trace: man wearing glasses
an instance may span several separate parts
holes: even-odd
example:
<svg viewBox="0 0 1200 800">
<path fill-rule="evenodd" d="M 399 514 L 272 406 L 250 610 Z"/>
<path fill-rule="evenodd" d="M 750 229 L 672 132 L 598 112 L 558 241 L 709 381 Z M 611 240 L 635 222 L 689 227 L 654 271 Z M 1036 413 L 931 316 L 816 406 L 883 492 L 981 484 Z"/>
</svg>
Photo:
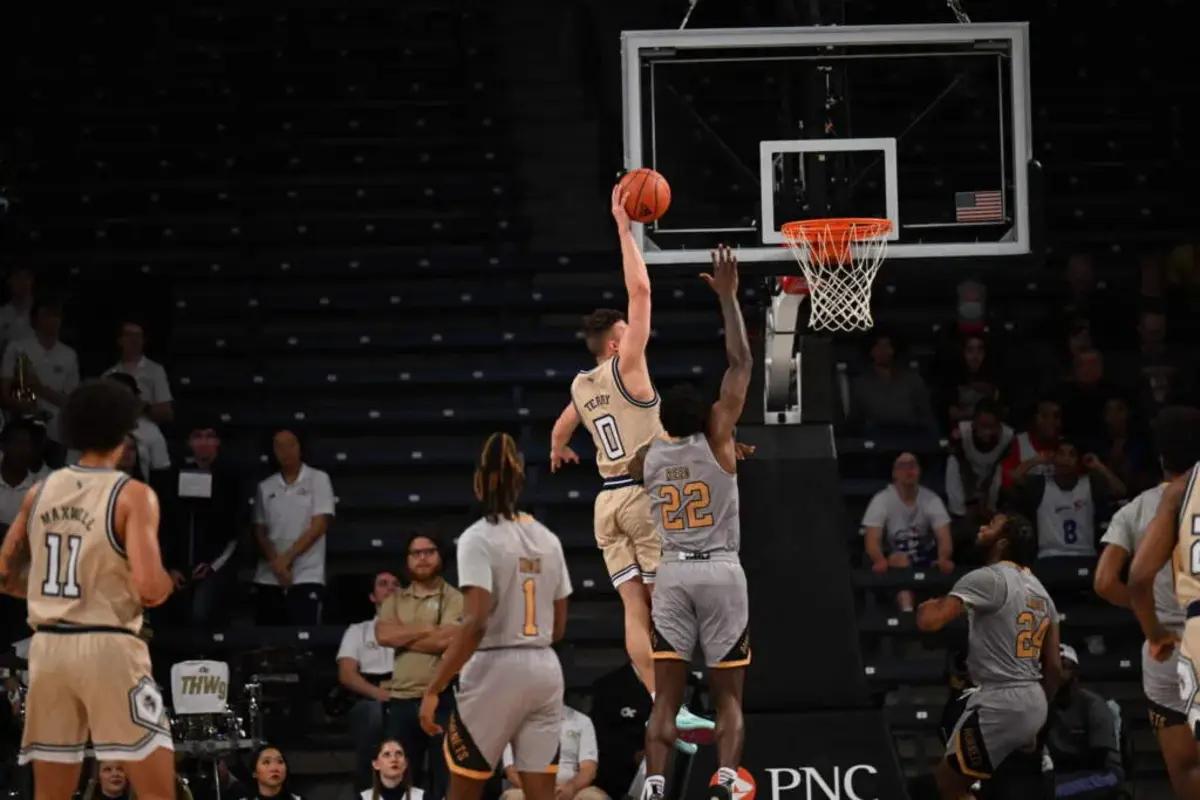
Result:
<svg viewBox="0 0 1200 800">
<path fill-rule="evenodd" d="M 402 744 L 412 769 L 413 785 L 425 788 L 427 800 L 442 800 L 448 781 L 445 762 L 440 753 L 441 737 L 431 739 L 421 729 L 418 718 L 421 699 L 444 651 L 450 643 L 461 620 L 463 609 L 463 597 L 460 591 L 447 583 L 442 576 L 444 564 L 438 543 L 428 534 L 415 534 L 407 541 L 405 571 L 409 583 L 384 601 L 379 610 L 376 632 L 378 644 L 395 648 L 396 656 L 385 725 L 388 736 L 396 737 Z M 438 711 L 438 722 L 445 724 L 453 702 L 452 692 L 448 691 L 442 695 Z"/>
</svg>

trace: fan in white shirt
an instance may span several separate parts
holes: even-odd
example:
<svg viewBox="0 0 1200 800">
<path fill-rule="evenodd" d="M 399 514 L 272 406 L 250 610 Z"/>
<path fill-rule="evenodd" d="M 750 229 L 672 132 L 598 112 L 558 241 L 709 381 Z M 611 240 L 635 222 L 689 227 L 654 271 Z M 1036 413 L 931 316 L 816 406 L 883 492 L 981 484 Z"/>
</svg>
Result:
<svg viewBox="0 0 1200 800">
<path fill-rule="evenodd" d="M 423 800 L 423 789 L 411 787 L 407 759 L 402 744 L 394 739 L 384 739 L 379 745 L 372 763 L 374 778 L 372 787 L 361 792 L 361 800 Z"/>
<path fill-rule="evenodd" d="M 148 480 L 151 472 L 169 469 L 171 465 L 169 450 L 165 437 L 159 427 L 143 413 L 138 418 L 132 434 L 137 446 L 138 459 L 142 480 Z M 120 383 L 140 398 L 139 386 L 130 375 L 123 373 L 108 373 L 106 379 Z"/>
<path fill-rule="evenodd" d="M 33 304 L 34 276 L 33 270 L 25 266 L 15 266 L 7 277 L 9 302 L 0 307 L 0 352 L 11 342 L 21 340 L 32 336 L 31 313 Z"/>
<path fill-rule="evenodd" d="M 34 334 L 19 341 L 9 342 L 0 361 L 0 402 L 10 415 L 36 415 L 46 420 L 48 440 L 62 444 L 58 421 L 59 413 L 68 396 L 80 383 L 78 359 L 74 350 L 59 340 L 63 317 L 63 307 L 60 301 L 44 297 L 37 302 L 32 313 Z M 37 399 L 30 403 L 13 397 L 14 379 L 18 362 L 24 356 L 24 381 L 35 394 Z"/>
<path fill-rule="evenodd" d="M 0 524 L 9 525 L 15 519 L 25 495 L 35 483 L 49 473 L 49 468 L 44 466 L 35 473 L 30 466 L 35 463 L 38 446 L 42 433 L 38 425 L 28 420 L 19 419 L 6 424 L 0 434 L 0 442 L 3 446 L 3 457 L 0 461 Z"/>
<path fill-rule="evenodd" d="M 145 336 L 143 325 L 135 321 L 127 320 L 120 324 L 117 340 L 121 360 L 105 372 L 105 376 L 119 372 L 133 377 L 137 384 L 140 395 L 146 406 L 146 415 L 154 422 L 161 425 L 172 421 L 174 417 L 173 400 L 166 371 L 163 366 L 144 356 Z"/>
</svg>

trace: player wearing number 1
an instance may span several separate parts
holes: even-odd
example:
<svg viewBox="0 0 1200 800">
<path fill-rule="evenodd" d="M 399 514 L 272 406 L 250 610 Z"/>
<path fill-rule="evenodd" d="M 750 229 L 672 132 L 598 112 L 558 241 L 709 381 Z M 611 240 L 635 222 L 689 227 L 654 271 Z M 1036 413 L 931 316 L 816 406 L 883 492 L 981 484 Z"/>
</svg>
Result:
<svg viewBox="0 0 1200 800">
<path fill-rule="evenodd" d="M 980 530 L 976 544 L 987 552 L 987 565 L 962 577 L 946 596 L 927 601 L 918 606 L 917 625 L 924 632 L 936 632 L 967 612 L 969 620 L 968 672 L 979 689 L 970 696 L 947 744 L 947 754 L 934 771 L 942 800 L 957 800 L 969 796 L 968 789 L 976 780 L 986 780 L 1013 752 L 1032 749 L 1047 718 L 1048 702 L 1060 685 L 1062 672 L 1057 610 L 1049 594 L 1027 567 L 1037 556 L 1037 537 L 1030 522 L 1022 517 L 999 514 Z"/>
<path fill-rule="evenodd" d="M 174 584 L 161 563 L 158 542 L 159 507 L 154 490 L 115 469 L 140 412 L 136 398 L 118 383 L 92 380 L 76 389 L 67 400 L 63 418 L 69 444 L 83 452 L 77 465 L 57 470 L 30 490 L 0 549 L 0 571 L 4 592 L 27 598 L 29 624 L 35 631 L 29 653 L 30 683 L 20 763 L 34 762 L 36 798 L 60 800 L 74 793 L 89 737 L 98 760 L 121 761 L 139 797 L 163 800 L 174 797 L 174 753 L 162 698 L 153 680 L 147 644 L 138 636 L 144 608 L 165 601 Z"/>
<path fill-rule="evenodd" d="M 439 696 L 461 669 L 456 708 L 451 714 L 444 740 L 445 757 L 451 774 L 449 800 L 477 800 L 509 742 L 513 745 L 514 759 L 526 796 L 534 800 L 554 800 L 564 677 L 551 644 L 563 637 L 571 587 L 560 541 L 550 530 L 516 508 L 524 479 L 523 460 L 511 436 L 496 432 L 485 442 L 475 474 L 474 491 L 484 508 L 484 517 L 467 529 L 457 541 L 458 578 L 464 595 L 464 619 L 457 634 L 444 654 L 422 700 L 419 723 L 430 736 L 442 731 L 434 721 Z"/>
</svg>

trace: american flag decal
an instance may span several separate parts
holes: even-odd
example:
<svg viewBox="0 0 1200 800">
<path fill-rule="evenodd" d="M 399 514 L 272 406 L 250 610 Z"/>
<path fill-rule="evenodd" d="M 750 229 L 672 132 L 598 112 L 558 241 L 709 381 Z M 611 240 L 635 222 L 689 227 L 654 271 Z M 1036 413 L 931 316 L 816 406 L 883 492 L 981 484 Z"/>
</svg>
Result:
<svg viewBox="0 0 1200 800">
<path fill-rule="evenodd" d="M 1003 221 L 1002 192 L 998 190 L 955 192 L 955 206 L 956 222 L 996 222 Z"/>
</svg>

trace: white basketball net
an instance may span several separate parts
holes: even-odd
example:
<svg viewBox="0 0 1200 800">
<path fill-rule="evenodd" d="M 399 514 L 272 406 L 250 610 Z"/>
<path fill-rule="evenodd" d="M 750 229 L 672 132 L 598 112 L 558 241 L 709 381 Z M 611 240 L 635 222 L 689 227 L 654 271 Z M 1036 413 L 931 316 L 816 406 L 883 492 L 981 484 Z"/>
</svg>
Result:
<svg viewBox="0 0 1200 800">
<path fill-rule="evenodd" d="M 873 325 L 870 305 L 872 285 L 887 250 L 887 236 L 891 226 L 888 220 L 861 219 L 850 222 L 839 220 L 810 220 L 783 225 L 783 232 L 788 245 L 800 266 L 808 286 L 812 301 L 809 325 L 811 329 L 838 332 L 850 332 L 870 329 Z"/>
</svg>

